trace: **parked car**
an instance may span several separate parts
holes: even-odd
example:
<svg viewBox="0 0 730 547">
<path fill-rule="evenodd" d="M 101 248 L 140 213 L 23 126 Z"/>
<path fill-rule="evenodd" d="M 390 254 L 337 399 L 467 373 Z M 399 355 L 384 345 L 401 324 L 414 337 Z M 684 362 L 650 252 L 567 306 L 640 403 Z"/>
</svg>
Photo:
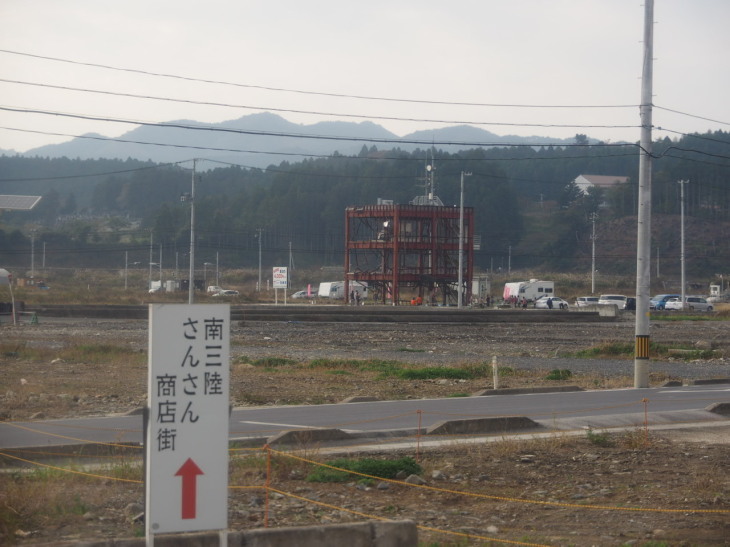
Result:
<svg viewBox="0 0 730 547">
<path fill-rule="evenodd" d="M 574 305 L 577 307 L 585 307 L 591 305 L 597 304 L 600 297 L 592 296 L 581 296 L 576 298 Z"/>
<path fill-rule="evenodd" d="M 696 296 L 687 296 L 685 299 L 686 305 L 685 309 L 692 311 L 713 311 L 713 306 L 705 298 Z M 669 310 L 683 310 L 681 297 L 677 298 L 671 298 L 664 303 L 664 309 Z"/>
<path fill-rule="evenodd" d="M 660 294 L 655 296 L 650 299 L 650 309 L 661 310 L 665 309 L 665 305 L 668 300 L 672 298 L 681 298 L 681 295 L 677 294 Z"/>
<path fill-rule="evenodd" d="M 625 309 L 627 300 L 627 297 L 623 295 L 611 294 L 600 295 L 598 302 L 599 305 L 608 305 L 612 304 L 617 306 L 619 310 L 620 309 Z"/>
<path fill-rule="evenodd" d="M 534 308 L 539 309 L 569 309 L 569 303 L 561 298 L 553 296 L 544 296 L 535 301 Z"/>
<path fill-rule="evenodd" d="M 207 289 L 207 293 L 211 295 L 214 295 L 219 293 L 224 290 L 219 286 L 208 286 Z"/>
<path fill-rule="evenodd" d="M 224 296 L 228 297 L 237 296 L 239 295 L 239 291 L 235 290 L 227 289 L 226 290 L 222 290 L 212 295 L 214 297 L 219 297 Z"/>
<path fill-rule="evenodd" d="M 316 297 L 316 292 L 312 290 L 310 294 L 309 295 L 307 290 L 301 290 L 296 292 L 291 295 L 291 298 L 299 299 L 300 298 L 312 298 Z"/>
</svg>

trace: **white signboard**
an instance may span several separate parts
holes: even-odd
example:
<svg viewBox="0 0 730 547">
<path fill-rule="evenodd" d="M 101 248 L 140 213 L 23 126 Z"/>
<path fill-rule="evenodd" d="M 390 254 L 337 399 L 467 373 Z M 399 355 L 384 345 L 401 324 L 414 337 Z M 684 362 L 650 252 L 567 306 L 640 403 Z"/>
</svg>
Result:
<svg viewBox="0 0 730 547">
<path fill-rule="evenodd" d="M 151 304 L 149 310 L 149 359 L 148 394 L 149 416 L 145 441 L 147 458 L 146 481 L 146 517 L 148 538 L 155 534 L 206 530 L 227 529 L 229 400 L 230 305 Z"/>
<path fill-rule="evenodd" d="M 273 282 L 272 284 L 274 289 L 284 288 L 283 289 L 288 288 L 288 271 L 287 267 L 273 267 Z"/>
</svg>

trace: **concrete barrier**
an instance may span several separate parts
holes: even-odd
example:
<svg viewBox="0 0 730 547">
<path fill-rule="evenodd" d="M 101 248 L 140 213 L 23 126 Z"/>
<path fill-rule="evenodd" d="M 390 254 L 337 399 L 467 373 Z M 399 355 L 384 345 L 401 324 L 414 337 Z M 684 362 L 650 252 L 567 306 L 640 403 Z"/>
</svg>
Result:
<svg viewBox="0 0 730 547">
<path fill-rule="evenodd" d="M 730 403 L 714 403 L 705 408 L 707 411 L 724 416 L 730 416 Z"/>
<path fill-rule="evenodd" d="M 353 438 L 349 434 L 339 429 L 307 429 L 305 430 L 290 430 L 282 432 L 269 438 L 267 442 L 270 446 L 281 445 L 306 445 L 312 443 L 347 440 Z"/>
<path fill-rule="evenodd" d="M 576 386 L 546 386 L 544 387 L 507 388 L 499 389 L 486 389 L 472 394 L 472 396 L 510 395 L 514 395 L 540 393 L 567 392 L 583 391 L 583 388 Z"/>
<path fill-rule="evenodd" d="M 715 378 L 713 379 L 697 379 L 689 381 L 687 385 L 705 385 L 722 384 L 726 384 L 730 383 L 730 378 Z"/>
<path fill-rule="evenodd" d="M 417 529 L 414 521 L 373 521 L 323 526 L 270 528 L 227 533 L 227 547 L 397 547 L 414 547 L 418 545 Z M 154 539 L 155 547 L 218 547 L 220 543 L 220 535 L 216 532 L 190 534 L 158 535 Z M 147 542 L 143 539 L 118 539 L 44 543 L 28 545 L 55 547 L 145 547 Z"/>
<path fill-rule="evenodd" d="M 465 419 L 457 420 L 448 420 L 437 423 L 427 429 L 427 434 L 432 435 L 475 434 L 502 432 L 538 428 L 543 427 L 529 418 L 522 416 L 508 416 L 506 417 Z"/>
</svg>

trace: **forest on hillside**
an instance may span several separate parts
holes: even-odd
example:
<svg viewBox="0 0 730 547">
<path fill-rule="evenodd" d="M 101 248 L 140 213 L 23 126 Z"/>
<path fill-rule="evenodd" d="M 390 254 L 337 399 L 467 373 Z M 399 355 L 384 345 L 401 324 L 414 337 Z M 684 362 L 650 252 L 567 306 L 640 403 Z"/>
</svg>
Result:
<svg viewBox="0 0 730 547">
<path fill-rule="evenodd" d="M 447 207 L 459 205 L 461 172 L 466 172 L 464 205 L 474 208 L 475 233 L 482 241 L 475 255 L 476 267 L 485 270 L 505 267 L 552 271 L 586 267 L 590 258 L 594 217 L 598 244 L 596 256 L 605 271 L 627 274 L 634 268 L 639 147 L 631 144 L 590 143 L 584 135 L 577 135 L 573 145 L 479 148 L 450 153 L 435 149 L 408 151 L 363 146 L 358 156 L 335 155 L 293 163 L 285 162 L 262 169 L 206 162 L 208 168 L 195 171 L 197 260 L 208 262 L 221 259 L 230 267 L 256 266 L 260 252 L 265 266 L 286 265 L 292 255 L 300 267 L 343 265 L 345 207 L 374 204 L 381 198 L 403 205 L 425 193 L 426 164 L 434 168 L 435 192 Z M 184 265 L 190 237 L 190 207 L 179 197 L 192 191 L 193 161 L 164 165 L 138 161 L 51 159 L 1 156 L 0 161 L 0 194 L 43 195 L 42 201 L 31 211 L 3 212 L 0 218 L 0 261 L 4 266 L 29 267 L 33 245 L 43 243 L 44 260 L 57 267 L 121 267 L 125 260 L 147 264 L 152 250 L 169 264 L 172 260 Z M 659 141 L 653 145 L 652 209 L 657 221 L 654 238 L 658 253 L 678 256 L 680 180 L 686 180 L 684 208 L 691 231 L 687 251 L 699 276 L 726 271 L 730 255 L 727 239 L 730 222 L 730 133 L 715 132 Z M 582 174 L 628 177 L 628 183 L 583 194 L 572 181 Z"/>
</svg>

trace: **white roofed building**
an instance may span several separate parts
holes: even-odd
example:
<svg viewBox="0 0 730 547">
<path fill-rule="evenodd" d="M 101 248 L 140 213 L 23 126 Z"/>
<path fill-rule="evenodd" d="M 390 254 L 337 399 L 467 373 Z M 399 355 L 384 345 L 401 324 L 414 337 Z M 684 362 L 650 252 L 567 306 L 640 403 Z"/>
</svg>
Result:
<svg viewBox="0 0 730 547">
<path fill-rule="evenodd" d="M 596 187 L 606 189 L 621 184 L 629 183 L 629 177 L 625 176 L 581 174 L 574 181 L 574 182 L 581 190 L 585 195 L 590 187 Z"/>
</svg>

